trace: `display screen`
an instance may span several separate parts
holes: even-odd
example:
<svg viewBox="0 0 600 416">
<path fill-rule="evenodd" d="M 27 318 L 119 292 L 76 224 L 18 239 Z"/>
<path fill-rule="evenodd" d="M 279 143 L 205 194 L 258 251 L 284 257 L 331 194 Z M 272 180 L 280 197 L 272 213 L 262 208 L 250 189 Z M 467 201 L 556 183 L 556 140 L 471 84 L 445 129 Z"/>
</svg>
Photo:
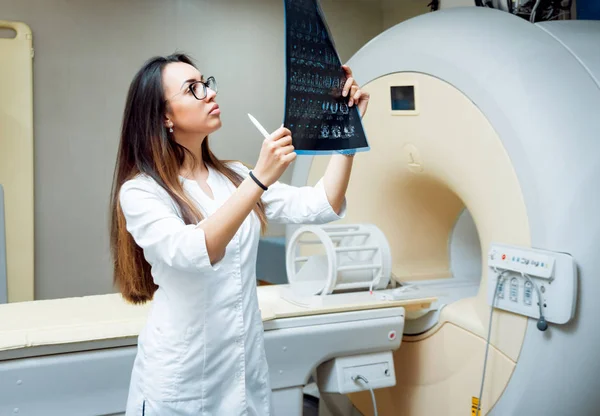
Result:
<svg viewBox="0 0 600 416">
<path fill-rule="evenodd" d="M 414 86 L 391 86 L 391 107 L 392 111 L 415 111 L 415 101 Z"/>
</svg>

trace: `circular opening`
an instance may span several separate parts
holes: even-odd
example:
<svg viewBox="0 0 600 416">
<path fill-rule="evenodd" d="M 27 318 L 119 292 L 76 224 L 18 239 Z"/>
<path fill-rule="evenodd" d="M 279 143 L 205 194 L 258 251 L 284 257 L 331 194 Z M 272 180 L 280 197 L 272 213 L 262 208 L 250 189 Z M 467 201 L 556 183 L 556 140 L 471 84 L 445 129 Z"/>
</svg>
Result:
<svg viewBox="0 0 600 416">
<path fill-rule="evenodd" d="M 330 279 L 330 275 L 332 266 L 330 263 L 332 259 L 328 258 L 326 245 L 327 238 L 322 230 L 316 230 L 313 226 L 306 229 L 299 229 L 287 249 L 286 259 L 287 277 L 297 295 L 308 296 L 320 294 L 324 289 Z"/>
<path fill-rule="evenodd" d="M 394 279 L 412 293 L 416 297 L 436 297 L 437 301 L 433 303 L 431 309 L 406 314 L 405 335 L 416 335 L 426 332 L 437 324 L 442 306 L 477 295 L 482 277 L 482 251 L 480 238 L 475 221 L 465 204 L 449 186 L 431 175 L 417 174 L 404 176 L 402 184 L 395 184 L 401 188 L 401 203 L 395 205 L 395 216 L 390 212 L 381 217 L 377 225 L 383 230 L 390 241 L 392 253 Z"/>
<path fill-rule="evenodd" d="M 396 198 L 388 205 L 378 207 L 379 215 L 375 218 L 371 216 L 375 223 L 385 234 L 390 244 L 393 264 L 393 279 L 402 284 L 409 282 L 419 282 L 421 286 L 440 284 L 447 285 L 459 280 L 467 280 L 478 283 L 481 279 L 481 254 L 480 239 L 473 219 L 462 200 L 446 185 L 433 176 L 419 174 L 404 176 L 383 187 L 382 192 Z"/>
<path fill-rule="evenodd" d="M 452 278 L 479 283 L 482 276 L 482 253 L 480 240 L 475 223 L 469 211 L 466 207 L 459 216 L 452 231 L 449 245 L 450 259 L 450 266 Z"/>
</svg>

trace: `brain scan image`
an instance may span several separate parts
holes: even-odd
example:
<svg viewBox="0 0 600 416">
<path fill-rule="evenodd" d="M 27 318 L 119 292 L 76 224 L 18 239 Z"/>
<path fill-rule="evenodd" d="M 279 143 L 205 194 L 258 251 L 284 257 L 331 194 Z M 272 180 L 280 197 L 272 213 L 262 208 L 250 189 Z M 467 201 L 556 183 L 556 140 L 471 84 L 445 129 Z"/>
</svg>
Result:
<svg viewBox="0 0 600 416">
<path fill-rule="evenodd" d="M 367 140 L 357 108 L 348 106 L 349 97 L 342 97 L 342 89 L 346 81 L 346 75 L 344 71 L 318 0 L 284 0 L 285 12 L 286 78 L 284 125 L 292 132 L 293 144 L 298 154 L 329 154 L 334 152 L 354 150 L 361 151 L 370 149 Z"/>
</svg>

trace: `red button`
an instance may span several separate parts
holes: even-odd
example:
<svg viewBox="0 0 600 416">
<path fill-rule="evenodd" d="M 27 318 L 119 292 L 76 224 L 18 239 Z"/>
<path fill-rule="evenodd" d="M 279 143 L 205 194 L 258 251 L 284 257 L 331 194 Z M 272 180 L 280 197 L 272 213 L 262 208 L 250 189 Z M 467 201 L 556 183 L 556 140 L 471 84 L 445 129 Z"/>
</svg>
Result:
<svg viewBox="0 0 600 416">
<path fill-rule="evenodd" d="M 504 253 L 502 256 L 502 260 L 505 260 L 506 259 L 506 255 Z"/>
</svg>

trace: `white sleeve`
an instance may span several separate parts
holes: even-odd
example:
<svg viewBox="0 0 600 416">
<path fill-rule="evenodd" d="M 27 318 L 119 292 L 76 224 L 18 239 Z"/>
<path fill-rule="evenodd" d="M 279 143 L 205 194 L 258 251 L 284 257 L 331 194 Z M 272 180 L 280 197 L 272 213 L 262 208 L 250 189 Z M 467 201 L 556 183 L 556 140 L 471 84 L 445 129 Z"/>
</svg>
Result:
<svg viewBox="0 0 600 416">
<path fill-rule="evenodd" d="M 220 263 L 211 265 L 207 250 L 204 231 L 196 225 L 186 225 L 179 215 L 173 203 L 165 201 L 160 192 L 165 192 L 159 186 L 148 181 L 140 179 L 133 179 L 123 184 L 119 195 L 121 207 L 125 218 L 127 231 L 131 234 L 137 245 L 143 249 L 146 258 L 150 264 L 161 262 L 176 269 L 187 272 L 207 272 L 219 270 Z"/>
<path fill-rule="evenodd" d="M 276 223 L 317 224 L 325 224 L 345 217 L 347 203 L 345 198 L 339 214 L 334 211 L 327 198 L 323 184 L 322 177 L 315 186 L 307 186 L 297 187 L 279 182 L 272 184 L 262 196 L 262 200 L 265 204 L 266 214 L 269 221 Z M 231 166 L 239 172 L 244 178 L 248 176 L 249 169 L 240 163 L 236 163 Z"/>
</svg>

